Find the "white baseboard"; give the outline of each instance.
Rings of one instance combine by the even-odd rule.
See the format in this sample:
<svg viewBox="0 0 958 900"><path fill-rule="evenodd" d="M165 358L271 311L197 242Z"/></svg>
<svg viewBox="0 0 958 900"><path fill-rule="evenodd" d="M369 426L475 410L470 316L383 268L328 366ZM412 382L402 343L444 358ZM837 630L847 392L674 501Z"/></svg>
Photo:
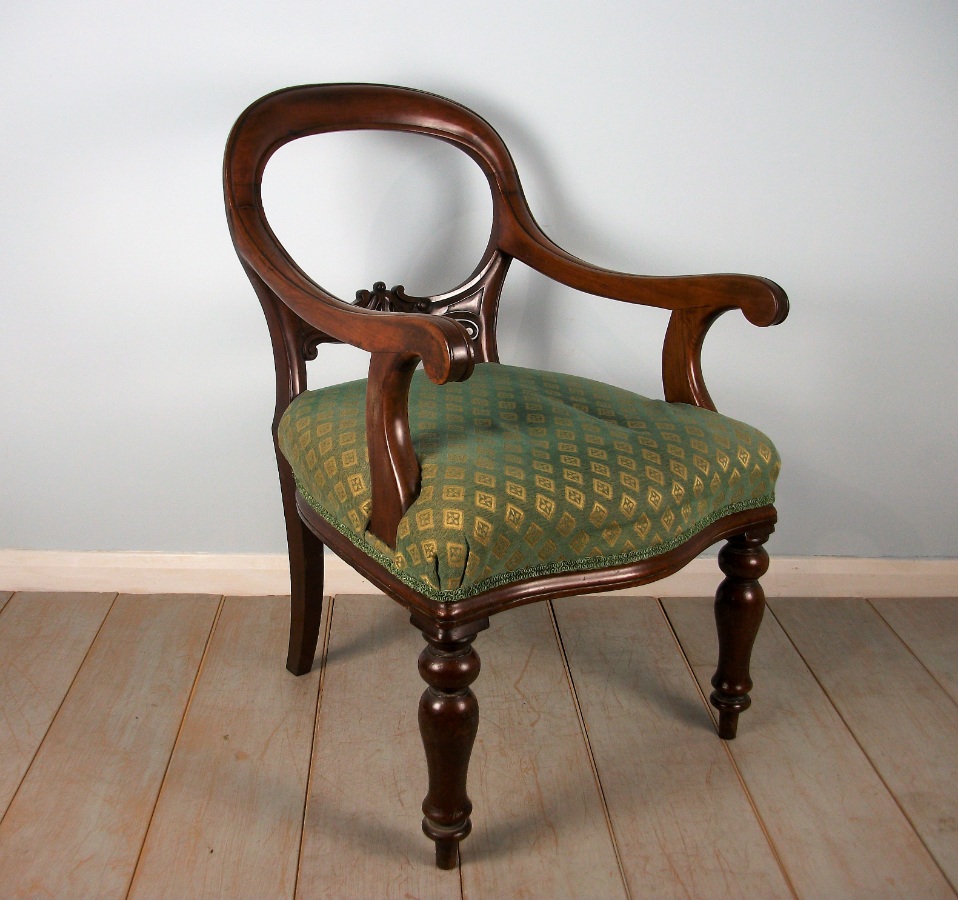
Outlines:
<svg viewBox="0 0 958 900"><path fill-rule="evenodd" d="M103 591L127 593L198 593L254 596L289 593L287 557L279 554L186 554L131 552L81 552L0 550L0 591ZM958 597L958 560L888 559L837 557L772 558L770 570L762 580L767 596L862 597ZM653 585L614 592L621 594L642 594L669 597L712 595L721 577L714 558L696 559L680 572ZM327 594L379 593L372 585L336 557L327 554L325 588Z"/></svg>

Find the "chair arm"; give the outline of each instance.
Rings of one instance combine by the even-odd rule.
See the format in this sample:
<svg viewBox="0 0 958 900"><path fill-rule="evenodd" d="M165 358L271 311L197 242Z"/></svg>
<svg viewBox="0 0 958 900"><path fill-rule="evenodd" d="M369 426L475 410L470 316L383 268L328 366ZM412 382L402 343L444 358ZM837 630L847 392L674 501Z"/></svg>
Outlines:
<svg viewBox="0 0 958 900"><path fill-rule="evenodd" d="M464 327L454 319L419 313L398 313L362 308L336 298L313 281L288 255L262 218L256 216L252 206L241 209L230 209L229 217L234 244L243 262L271 292L309 326L340 341L372 353L411 354L420 359L429 378L438 384L467 379L474 368L474 353L472 343ZM227 194L228 208L232 198Z"/></svg>
<svg viewBox="0 0 958 900"><path fill-rule="evenodd" d="M250 215L245 221L231 210L230 221L236 248L269 318L274 317L281 332L274 337L274 354L277 360L277 412L273 431L282 412L296 394L305 387L303 361L307 351L301 333L281 323L290 319L277 307L284 306L312 329L371 353L366 402L366 424L372 499L369 529L376 536L394 548L400 519L419 496L421 473L409 429L408 396L411 379L420 359L429 378L439 384L467 379L475 365L473 345L463 325L451 318L414 313L400 313L367 309L344 302L324 291L293 262L262 220Z"/></svg>
<svg viewBox="0 0 958 900"><path fill-rule="evenodd" d="M676 276L649 276L623 273L592 265L565 251L544 234L534 219L519 188L509 193L510 216L503 217L499 240L501 249L550 278L580 291L621 301L674 310L698 308L727 309L740 308L751 323L761 326L777 324L785 319L788 311L787 296L778 285L766 278L735 274L719 274Z"/></svg>
<svg viewBox="0 0 958 900"><path fill-rule="evenodd" d="M789 308L787 296L780 286L765 278L735 274L720 274L681 276L643 276L617 272L592 265L568 253L548 238L535 221L516 180L507 196L511 215L503 216L498 245L506 252L547 276L577 290L622 301L672 310L663 348L663 382L666 401L688 403L714 410L701 370L701 349L707 331L720 315L731 309L740 309L751 324L764 327L781 323L787 316Z"/></svg>

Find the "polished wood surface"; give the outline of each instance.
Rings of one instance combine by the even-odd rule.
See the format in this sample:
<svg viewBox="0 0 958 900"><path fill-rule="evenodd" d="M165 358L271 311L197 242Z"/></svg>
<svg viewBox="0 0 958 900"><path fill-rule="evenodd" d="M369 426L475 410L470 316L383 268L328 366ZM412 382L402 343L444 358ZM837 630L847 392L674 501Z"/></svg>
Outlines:
<svg viewBox="0 0 958 900"><path fill-rule="evenodd" d="M426 756L430 790L423 802L423 832L436 843L436 865L442 869L453 869L458 861L458 843L470 833L472 805L465 790L470 757L478 729L479 717L478 702L470 687L480 673L480 658L472 646L474 634L442 640L426 635L427 645L419 657L419 673L428 686L420 699L418 720Z"/></svg>
<svg viewBox="0 0 958 900"><path fill-rule="evenodd" d="M591 265L560 248L543 233L528 207L513 160L499 135L484 119L453 101L419 91L381 85L341 84L304 86L277 91L255 102L241 115L227 140L223 187L233 243L266 315L274 353L277 392L272 434L292 400L306 388L306 360L315 358L320 344L343 341L370 353L366 398L366 426L372 500L369 532L394 548L400 520L419 496L421 473L409 426L409 386L417 364L437 384L468 379L476 365L499 361L495 329L503 281L513 258L562 284L593 295L672 310L661 353L665 399L715 410L702 374L701 353L706 333L719 315L737 308L754 325L769 326L785 320L789 306L783 289L766 279L736 274L654 277L617 272ZM762 544L773 529L778 514L772 506L725 516L676 549L639 563L533 578L500 586L455 603L438 603L401 581L324 521L296 490L293 476L276 446L290 557L292 614L287 666L296 675L310 671L321 614L323 544L328 546L409 611L428 643L420 669L429 686L419 709L431 785L424 806L424 831L436 841L438 866L454 866L458 843L471 828L464 782L479 713L469 685L479 672L471 640L491 615L534 601L645 584L673 573L714 542L730 540L721 558L726 578L715 602L721 649L712 702L720 710L720 736L735 737L739 713L749 706L749 655L761 617L762 594L758 579L768 566ZM462 284L435 296L416 297L380 281L358 291L354 302L344 302L310 278L287 253L268 224L261 197L262 174L271 156L285 143L308 135L369 129L415 133L446 141L469 155L485 174L492 195L493 215L488 242L474 271Z"/></svg>
<svg viewBox="0 0 958 900"><path fill-rule="evenodd" d="M764 613L765 597L759 579L768 570L769 558L763 546L768 537L768 531L750 530L731 538L719 553L719 565L726 577L717 590L714 610L719 643L718 666L711 682L714 689L709 700L719 713L719 736L729 741L736 737L739 714L751 705L749 694L752 686L749 668L752 649Z"/></svg>

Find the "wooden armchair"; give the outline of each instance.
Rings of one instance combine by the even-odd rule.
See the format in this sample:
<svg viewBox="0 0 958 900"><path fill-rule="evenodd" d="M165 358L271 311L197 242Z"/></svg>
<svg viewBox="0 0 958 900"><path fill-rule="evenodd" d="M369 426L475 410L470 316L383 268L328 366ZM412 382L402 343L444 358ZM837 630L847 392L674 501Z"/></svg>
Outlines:
<svg viewBox="0 0 958 900"><path fill-rule="evenodd" d="M291 575L291 627L287 668L296 675L310 671L319 635L325 544L411 613L411 622L426 637L418 668L427 685L418 712L429 777L422 829L436 842L437 866L451 868L471 825L465 777L478 724L478 703L470 688L481 667L472 643L493 614L533 601L645 584L675 573L705 548L726 539L718 564L726 577L717 590L715 609L720 648L711 701L718 711L720 737L734 738L739 714L750 705L749 658L765 604L759 580L769 565L763 545L777 520L772 497L780 461L771 441L755 429L717 414L702 377L699 354L708 328L724 312L738 308L755 326L777 325L789 311L785 293L769 280L741 275L651 277L623 274L592 266L563 251L543 234L527 206L513 161L497 132L478 115L444 98L404 88L372 85L315 85L276 91L253 104L240 116L228 140L224 175L227 214L235 248L266 314L275 358L276 405L273 429L287 530ZM490 239L475 271L463 284L438 296L414 297L380 282L346 303L311 280L289 256L267 223L261 199L263 167L280 146L301 136L360 128L419 133L449 142L471 156L488 178L494 210ZM500 290L513 257L569 287L603 297L672 310L661 357L665 401L656 401L586 379L499 364L495 330ZM369 379L307 392L306 364L326 342L346 342L370 353Z"/></svg>

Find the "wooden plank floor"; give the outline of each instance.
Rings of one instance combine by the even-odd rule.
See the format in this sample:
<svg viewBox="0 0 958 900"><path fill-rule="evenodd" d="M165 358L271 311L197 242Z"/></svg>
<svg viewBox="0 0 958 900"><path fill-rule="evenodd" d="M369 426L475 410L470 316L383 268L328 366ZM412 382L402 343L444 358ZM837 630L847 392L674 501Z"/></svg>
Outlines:
<svg viewBox="0 0 958 900"><path fill-rule="evenodd" d="M298 679L285 672L286 599L0 592L0 895L6 897L468 897L955 897L958 884L958 600L771 600L753 658L754 700L733 743L718 741L706 700L716 650L709 599L574 598L503 613L475 642L483 664L478 682L480 725L470 776L474 831L462 846L459 869L440 873L418 825L426 771L415 718L420 682L415 663L422 642L401 609L382 597L340 596L327 602L314 672Z"/></svg>

